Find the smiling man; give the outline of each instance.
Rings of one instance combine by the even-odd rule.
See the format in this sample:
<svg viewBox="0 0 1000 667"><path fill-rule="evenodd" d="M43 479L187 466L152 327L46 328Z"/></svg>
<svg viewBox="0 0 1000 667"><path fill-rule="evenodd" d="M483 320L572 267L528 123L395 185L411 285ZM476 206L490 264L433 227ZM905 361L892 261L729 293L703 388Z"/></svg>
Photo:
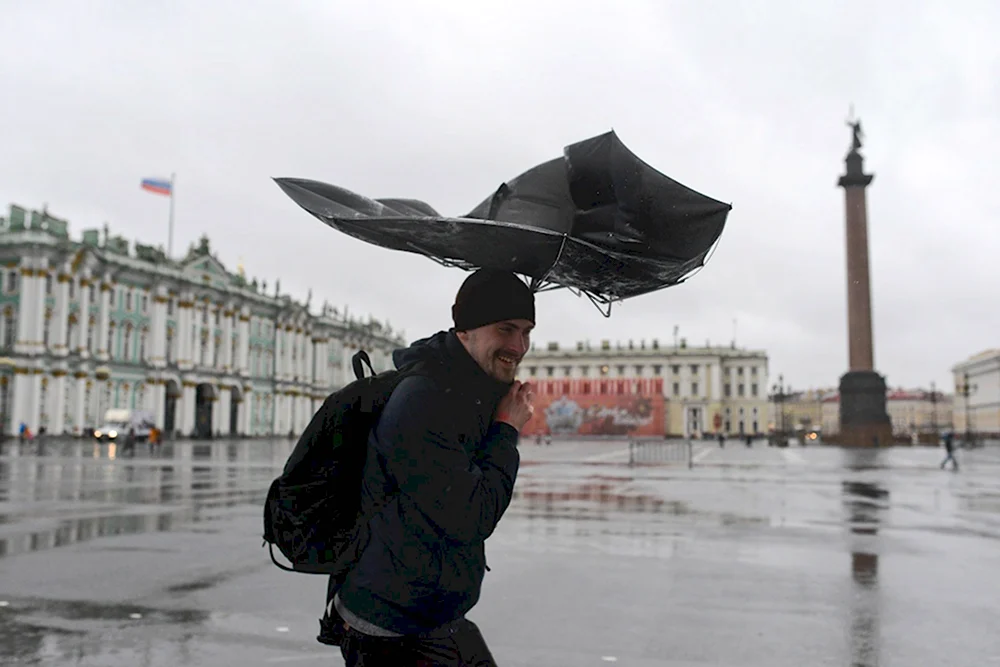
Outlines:
<svg viewBox="0 0 1000 667"><path fill-rule="evenodd" d="M464 616L477 603L486 569L485 544L510 503L519 464L518 435L533 414L531 386L515 381L518 366L528 349L535 320L534 295L513 273L479 270L468 277L459 290L452 311L455 326L393 353L397 369L419 364L422 371L403 380L394 391L370 437L362 489L363 510L378 508L369 524L368 541L359 560L343 582L331 582L330 617L342 619L346 633L339 644L348 667L383 665L402 667L422 665L490 666L496 664L478 628Z"/></svg>

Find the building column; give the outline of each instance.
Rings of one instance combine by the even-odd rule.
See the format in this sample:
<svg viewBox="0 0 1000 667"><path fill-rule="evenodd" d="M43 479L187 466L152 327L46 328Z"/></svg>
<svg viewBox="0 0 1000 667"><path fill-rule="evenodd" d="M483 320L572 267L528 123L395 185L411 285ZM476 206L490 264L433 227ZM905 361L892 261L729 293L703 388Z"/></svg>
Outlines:
<svg viewBox="0 0 1000 667"><path fill-rule="evenodd" d="M237 366L239 375L245 377L249 375L249 332L250 312L248 306L243 306L239 312L238 335L238 351Z"/></svg>
<svg viewBox="0 0 1000 667"><path fill-rule="evenodd" d="M158 285L152 290L152 311L150 323L150 339L147 349L147 360L155 368L161 369L166 367L168 354L166 348L167 310L169 298L166 286Z"/></svg>
<svg viewBox="0 0 1000 667"><path fill-rule="evenodd" d="M254 394L252 390L244 385L242 393L242 403L240 407L241 412L240 417L241 427L240 425L241 435L255 435L252 431L254 400Z"/></svg>
<svg viewBox="0 0 1000 667"><path fill-rule="evenodd" d="M32 343L35 339L33 328L35 320L35 311L38 301L35 296L35 284L33 263L31 257L22 257L20 269L19 301L17 315L17 329L15 343L15 353L21 355L31 354L33 347Z"/></svg>
<svg viewBox="0 0 1000 667"><path fill-rule="evenodd" d="M222 335L221 366L224 373L229 374L233 372L234 361L232 353L233 349L232 341L233 335L233 319L234 311L232 305L228 303L223 306L222 318Z"/></svg>
<svg viewBox="0 0 1000 667"><path fill-rule="evenodd" d="M181 416L179 428L184 437L190 437L193 432L195 424L195 412L196 384L191 382L184 381L182 385L181 408Z"/></svg>
<svg viewBox="0 0 1000 667"><path fill-rule="evenodd" d="M721 371L722 361L721 357L712 364L710 378L711 376L711 390L710 399L713 401L719 401L722 397L722 375Z"/></svg>
<svg viewBox="0 0 1000 667"><path fill-rule="evenodd" d="M35 316L34 331L35 336L33 341L35 354L44 354L46 351L44 337L44 329L46 306L46 280L49 275L48 268L48 259L44 257L38 259L38 267L35 271L35 299L37 306L34 312Z"/></svg>
<svg viewBox="0 0 1000 667"><path fill-rule="evenodd" d="M53 324L50 342L53 354L58 357L66 357L69 352L69 342L67 338L70 299L69 294L70 285L73 279L71 275L60 271L57 278L55 308L53 314Z"/></svg>
<svg viewBox="0 0 1000 667"><path fill-rule="evenodd" d="M66 388L67 374L65 370L55 370L49 382L48 403L49 429L53 435L62 435L66 429L65 415L66 409Z"/></svg>
<svg viewBox="0 0 1000 667"><path fill-rule="evenodd" d="M43 371L37 368L32 370L28 391L28 415L27 423L32 432L37 435L41 422L41 415L44 407L41 402L41 392L43 377Z"/></svg>
<svg viewBox="0 0 1000 667"><path fill-rule="evenodd" d="M151 393L152 397L152 407L151 409L154 414L154 421L158 428L163 429L165 425L166 389L166 381L162 379L153 380Z"/></svg>
<svg viewBox="0 0 1000 667"><path fill-rule="evenodd" d="M189 370L192 366L192 358L191 335L193 306L193 302L190 296L182 294L178 299L178 318L176 335L178 339L178 354L177 358L178 366L181 370Z"/></svg>
<svg viewBox="0 0 1000 667"><path fill-rule="evenodd" d="M332 383L329 374L328 362L329 358L329 338L321 338L319 344L319 359L317 365L318 384L325 394L328 392Z"/></svg>
<svg viewBox="0 0 1000 667"><path fill-rule="evenodd" d="M231 387L227 386L219 388L219 397L218 412L219 414L217 432L226 435L230 435L230 424L232 401Z"/></svg>
<svg viewBox="0 0 1000 667"><path fill-rule="evenodd" d="M76 352L83 358L88 358L90 354L87 344L90 333L90 325L89 321L90 315L90 291L91 281L88 273L84 272L81 276L79 282L80 289L78 319L79 317L79 330L80 334L77 343Z"/></svg>
<svg viewBox="0 0 1000 667"><path fill-rule="evenodd" d="M30 384L29 369L23 369L15 368L12 383L10 390L12 394L10 399L11 403L11 409L9 423L9 433L12 435L18 435L21 422L28 423L27 410L27 406L29 398Z"/></svg>
<svg viewBox="0 0 1000 667"><path fill-rule="evenodd" d="M300 335L300 344L302 352L302 373L301 371L302 382L304 385L311 386L313 382L312 363L312 354L313 346L310 333L307 331Z"/></svg>
<svg viewBox="0 0 1000 667"><path fill-rule="evenodd" d="M297 360L295 374L298 378L300 383L304 384L308 381L307 374L307 354L306 335L303 329L297 328L295 335L295 343L297 352L296 356Z"/></svg>
<svg viewBox="0 0 1000 667"><path fill-rule="evenodd" d="M191 335L192 339L191 346L191 364L196 368L201 367L206 362L201 353L205 349L201 342L202 332L205 328L201 321L204 316L203 306L206 304L195 301L194 309L191 312L193 331Z"/></svg>
<svg viewBox="0 0 1000 667"><path fill-rule="evenodd" d="M96 347L97 349L96 358L102 361L108 361L110 352L108 348L108 344L110 320L110 294L112 289L112 285L109 278L106 275L100 282L99 286L100 292L100 309L98 322L97 343Z"/></svg>

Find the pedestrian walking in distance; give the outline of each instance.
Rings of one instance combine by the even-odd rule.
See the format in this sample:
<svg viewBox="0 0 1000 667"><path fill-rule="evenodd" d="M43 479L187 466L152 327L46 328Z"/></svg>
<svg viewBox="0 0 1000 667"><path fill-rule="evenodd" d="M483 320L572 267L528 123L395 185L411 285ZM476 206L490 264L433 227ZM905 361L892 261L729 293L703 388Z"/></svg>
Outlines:
<svg viewBox="0 0 1000 667"><path fill-rule="evenodd" d="M949 431L943 435L943 442L946 452L946 456L940 465L941 469L944 469L949 461L950 461L955 471L959 468L957 460L954 456L954 436L953 432Z"/></svg>

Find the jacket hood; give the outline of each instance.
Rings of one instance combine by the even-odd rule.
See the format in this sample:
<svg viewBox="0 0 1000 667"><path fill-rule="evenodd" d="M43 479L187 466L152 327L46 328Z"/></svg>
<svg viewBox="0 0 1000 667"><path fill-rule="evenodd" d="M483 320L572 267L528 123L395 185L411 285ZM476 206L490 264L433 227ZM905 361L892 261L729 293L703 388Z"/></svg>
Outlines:
<svg viewBox="0 0 1000 667"><path fill-rule="evenodd" d="M419 362L429 363L431 367L440 370L463 383L469 383L474 390L502 396L509 390L511 384L499 381L487 374L472 357L458 338L453 328L446 331L440 331L428 337L415 341L408 347L395 350L392 355L393 362L398 370Z"/></svg>

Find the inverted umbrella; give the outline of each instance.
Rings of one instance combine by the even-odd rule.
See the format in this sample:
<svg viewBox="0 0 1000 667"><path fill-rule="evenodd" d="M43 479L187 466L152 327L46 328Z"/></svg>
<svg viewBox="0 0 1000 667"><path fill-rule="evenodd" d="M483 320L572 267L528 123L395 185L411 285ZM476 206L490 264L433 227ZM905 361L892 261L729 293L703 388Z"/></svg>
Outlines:
<svg viewBox="0 0 1000 667"><path fill-rule="evenodd" d="M442 264L470 270L481 268L509 270L529 278L531 289L538 291L562 287L585 295L609 317L611 303L679 284L703 264L722 232L731 206L696 192L650 167L628 150L613 131L565 147L563 156L537 165L507 183L463 217L445 217L423 201L408 199L370 199L337 186L306 179L278 178L274 181L301 207L330 226L352 236L383 247L422 254Z"/></svg>

